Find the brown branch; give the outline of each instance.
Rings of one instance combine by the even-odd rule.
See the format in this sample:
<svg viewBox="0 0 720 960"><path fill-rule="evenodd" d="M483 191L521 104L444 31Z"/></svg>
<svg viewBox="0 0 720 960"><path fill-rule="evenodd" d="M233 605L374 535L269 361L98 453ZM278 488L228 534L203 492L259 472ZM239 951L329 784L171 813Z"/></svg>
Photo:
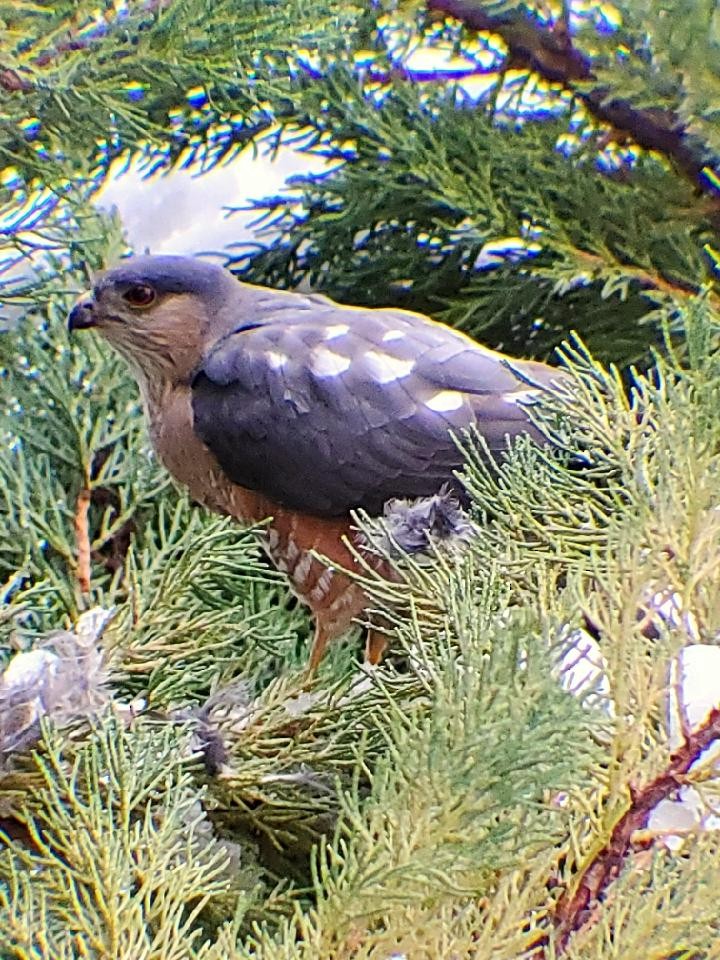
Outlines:
<svg viewBox="0 0 720 960"><path fill-rule="evenodd" d="M516 13L494 16L485 12L477 0L426 0L429 12L452 16L473 30L491 32L501 37L507 46L513 65L529 67L550 81L566 83L571 80L588 79L592 77L590 59L573 47L569 35L564 31L555 31L543 27L530 17Z"/></svg>
<svg viewBox="0 0 720 960"><path fill-rule="evenodd" d="M387 84L395 80L404 80L413 83L439 83L457 81L480 76L492 76L497 73L497 68L493 65L487 67L479 65L472 68L446 68L434 67L430 69L411 69L398 64L391 69L386 71L373 68L363 68L363 76L366 81L383 84Z"/></svg>
<svg viewBox="0 0 720 960"><path fill-rule="evenodd" d="M90 32L85 36L78 35L80 29L86 25L82 24L73 29L68 28L66 38L30 57L28 62L35 67L44 67L56 61L65 54L86 50L102 43L107 38L107 33L117 26L122 29L126 29L127 23L125 19L119 20L109 10L104 17L106 29L94 34ZM34 83L20 76L17 71L0 65L0 89L10 93L20 92L25 93L35 89ZM145 0L133 7L131 12L154 15L169 7L173 0ZM113 55L118 56L118 50Z"/></svg>
<svg viewBox="0 0 720 960"><path fill-rule="evenodd" d="M710 712L704 724L686 737L685 742L671 757L666 770L640 790L630 787L630 807L615 824L608 842L581 874L559 899L554 909L555 937L555 955L560 956L564 953L573 934L592 925L597 918L597 907L604 897L610 884L619 876L627 858L634 848L633 838L636 832L644 829L652 812L660 802L671 797L676 790L684 784L689 769L707 747L720 737L720 709L716 708ZM545 954L542 943L538 959Z"/></svg>
<svg viewBox="0 0 720 960"><path fill-rule="evenodd" d="M104 18L108 30L99 32L94 36L90 34L86 37L77 36L70 32L67 39L44 51L33 58L32 63L37 66L44 66L66 53L81 51L101 42L106 38L108 32L117 26L123 29L127 29L127 20L113 16L112 11L108 11ZM170 6L173 0L145 0L131 8L131 13L157 14Z"/></svg>
<svg viewBox="0 0 720 960"><path fill-rule="evenodd" d="M87 487L82 487L77 496L74 519L74 528L77 554L76 565L76 575L80 590L84 593L88 593L90 589L91 571L91 550L88 523L88 513L92 497L91 492Z"/></svg>
<svg viewBox="0 0 720 960"><path fill-rule="evenodd" d="M678 280L672 282L660 275L626 264L618 263L616 267L629 277L633 279L644 289L654 289L666 294L678 301L686 301L700 294L700 286L696 287ZM599 256L576 248L574 254L579 261L587 262L590 269L607 269L609 265ZM720 309L720 298L711 293L708 298L711 305L716 309Z"/></svg>
<svg viewBox="0 0 720 960"><path fill-rule="evenodd" d="M4 68L0 67L0 88L9 93L20 92L27 92L34 87L29 81L23 79L16 71L9 68Z"/></svg>
<svg viewBox="0 0 720 960"><path fill-rule="evenodd" d="M426 0L429 12L452 16L473 30L492 32L502 38L507 45L509 66L531 69L550 82L560 82L572 90L572 81L594 79L590 58L575 48L566 30L543 27L529 15L516 13L493 16L484 11L477 0ZM701 191L717 200L720 207L718 192L706 175L708 160L700 146L691 145L686 138L686 127L674 111L655 109L638 109L622 98L607 99L608 89L599 87L587 93L575 92L592 116L612 127L620 139L627 134L642 148L659 152L671 159L684 174L690 178Z"/></svg>

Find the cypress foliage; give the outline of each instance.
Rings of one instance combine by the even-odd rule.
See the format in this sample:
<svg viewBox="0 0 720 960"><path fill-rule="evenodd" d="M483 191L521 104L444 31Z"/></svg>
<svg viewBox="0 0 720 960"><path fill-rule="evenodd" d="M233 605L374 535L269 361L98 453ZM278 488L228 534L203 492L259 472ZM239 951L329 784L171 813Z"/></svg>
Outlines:
<svg viewBox="0 0 720 960"><path fill-rule="evenodd" d="M703 0L583 6L444 0L421 4L352 4L330 0L184 0L40 5L23 0L0 6L2 288L5 322L0 345L0 958L216 959L225 958L513 958L714 957L718 941L718 781L711 746L720 734L716 659L720 626L718 210L720 68L717 9ZM116 158L141 156L148 172L189 164L206 171L246 147L274 150L286 143L329 160L325 174L295 177L281 195L254 201L266 243L226 250L227 263L245 278L278 286L310 285L346 302L419 308L517 356L553 357L567 378L532 411L553 452L520 440L499 464L487 464L478 436L462 436L471 531L461 544L437 545L417 559L399 554L381 520L357 516L370 544L392 557L398 580L362 579L391 629L391 654L377 670L360 669L354 641L336 645L311 683L303 672L309 641L306 615L262 558L255 532L204 512L174 488L150 450L136 391L120 361L89 336L76 345L65 332L65 312L92 273L127 252L120 222L93 209L92 195ZM693 678L710 677L704 701ZM417 51L438 58L428 72Z"/></svg>

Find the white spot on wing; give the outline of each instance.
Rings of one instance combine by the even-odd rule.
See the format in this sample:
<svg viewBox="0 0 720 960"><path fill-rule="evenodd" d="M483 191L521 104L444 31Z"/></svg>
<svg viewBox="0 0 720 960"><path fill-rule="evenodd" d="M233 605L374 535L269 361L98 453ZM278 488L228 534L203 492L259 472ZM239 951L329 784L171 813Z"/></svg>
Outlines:
<svg viewBox="0 0 720 960"><path fill-rule="evenodd" d="M397 340L404 338L406 334L402 331L398 330L389 330L383 335L382 340L384 342L389 342Z"/></svg>
<svg viewBox="0 0 720 960"><path fill-rule="evenodd" d="M508 392L501 395L502 401L512 404L524 403L536 399L540 392L538 389L526 389L516 391Z"/></svg>
<svg viewBox="0 0 720 960"><path fill-rule="evenodd" d="M364 358L374 379L381 384L406 377L414 367L414 360L403 360L381 352L371 350L364 354Z"/></svg>
<svg viewBox="0 0 720 960"><path fill-rule="evenodd" d="M334 324L325 328L324 339L327 341L335 339L345 335L350 331L350 327L346 324Z"/></svg>
<svg viewBox="0 0 720 960"><path fill-rule="evenodd" d="M436 412L447 412L459 409L464 404L464 397L460 392L451 390L444 390L435 394L426 401L425 405L430 409Z"/></svg>
<svg viewBox="0 0 720 960"><path fill-rule="evenodd" d="M319 377L329 377L336 376L347 370L350 366L351 362L348 357L336 353L323 346L319 346L314 349L311 354L311 368L314 374Z"/></svg>
<svg viewBox="0 0 720 960"><path fill-rule="evenodd" d="M281 369L288 362L289 358L287 355L276 351L268 351L265 355L269 366L273 369Z"/></svg>

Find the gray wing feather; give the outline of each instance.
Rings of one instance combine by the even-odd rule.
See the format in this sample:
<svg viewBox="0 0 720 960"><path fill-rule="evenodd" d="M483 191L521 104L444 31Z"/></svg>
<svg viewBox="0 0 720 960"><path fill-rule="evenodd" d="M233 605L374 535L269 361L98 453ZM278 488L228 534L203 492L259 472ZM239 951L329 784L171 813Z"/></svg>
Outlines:
<svg viewBox="0 0 720 960"><path fill-rule="evenodd" d="M475 423L493 451L502 451L507 437L526 432L541 440L518 399L529 388L501 358L454 331L418 315L397 311L347 309L320 297L302 298L302 310L285 309L292 304L285 298L282 310L257 326L246 326L221 338L209 352L192 385L195 429L234 483L262 492L284 506L322 516L341 516L358 507L377 515L389 498L430 496L452 480L463 462L451 435ZM512 361L535 382L548 384L558 373L545 365Z"/></svg>

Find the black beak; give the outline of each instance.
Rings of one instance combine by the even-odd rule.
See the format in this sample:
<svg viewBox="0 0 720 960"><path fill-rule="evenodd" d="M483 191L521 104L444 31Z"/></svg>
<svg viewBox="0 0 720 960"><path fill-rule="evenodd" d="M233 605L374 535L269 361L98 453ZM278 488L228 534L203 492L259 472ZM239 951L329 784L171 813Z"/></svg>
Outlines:
<svg viewBox="0 0 720 960"><path fill-rule="evenodd" d="M89 299L78 303L74 306L69 314L67 323L69 331L87 329L96 326L97 324L94 314L94 304Z"/></svg>

